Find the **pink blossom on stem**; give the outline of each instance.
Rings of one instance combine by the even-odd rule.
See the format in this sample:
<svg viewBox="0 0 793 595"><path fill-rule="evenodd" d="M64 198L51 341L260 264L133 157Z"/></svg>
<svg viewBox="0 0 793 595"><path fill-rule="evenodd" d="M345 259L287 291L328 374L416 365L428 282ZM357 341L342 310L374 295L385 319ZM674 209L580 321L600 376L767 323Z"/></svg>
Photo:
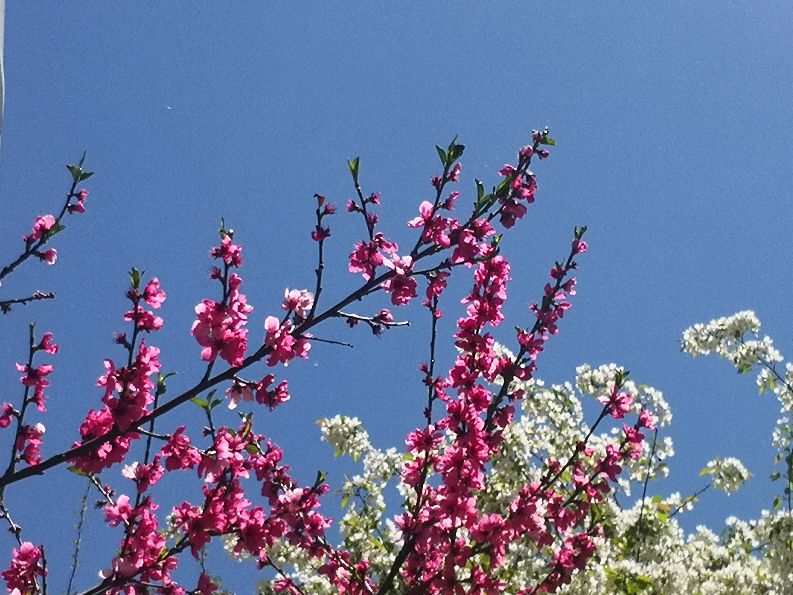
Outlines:
<svg viewBox="0 0 793 595"><path fill-rule="evenodd" d="M287 311L292 311L296 313L299 318L305 319L313 306L314 300L314 296L309 290L290 290L286 287L284 294L284 299L282 303L282 308Z"/></svg>
<svg viewBox="0 0 793 595"><path fill-rule="evenodd" d="M219 245L211 249L210 254L213 258L220 259L227 265L239 268L243 265L242 254L242 247L233 243L231 234L224 233Z"/></svg>
<svg viewBox="0 0 793 595"><path fill-rule="evenodd" d="M43 553L41 548L35 546L29 542L23 542L18 549L13 549L11 563L9 569L2 572L2 577L6 581L9 593L15 589L20 593L35 593L39 591L37 583L38 578L47 574L42 564Z"/></svg>
<svg viewBox="0 0 793 595"><path fill-rule="evenodd" d="M228 362L231 366L238 366L242 364L247 346L247 329L243 328L247 323L248 314L254 309L248 304L245 296L238 291L242 280L238 275L232 274L229 278L228 304L225 306L221 303L206 299L195 307L197 318L191 329L191 333L199 344L204 348L201 353L201 359L205 361L214 361L218 355Z"/></svg>
<svg viewBox="0 0 793 595"><path fill-rule="evenodd" d="M56 220L54 216L50 214L36 217L30 235L22 237L28 246L30 245L46 236L56 225Z"/></svg>
<svg viewBox="0 0 793 595"><path fill-rule="evenodd" d="M11 404L6 402L7 403L3 403L2 408L0 411L0 429L7 428L11 423L16 414L15 410Z"/></svg>
<svg viewBox="0 0 793 595"><path fill-rule="evenodd" d="M166 470L171 471L179 469L192 469L201 462L201 455L197 449L193 447L189 438L185 433L186 426L181 426L170 435L166 444L160 451L159 456L165 458L165 466Z"/></svg>
<svg viewBox="0 0 793 595"><path fill-rule="evenodd" d="M52 341L54 336L53 332L47 332L42 335L40 343L36 346L36 350L44 351L46 353L53 355L58 353L58 345Z"/></svg>
<svg viewBox="0 0 793 595"><path fill-rule="evenodd" d="M286 366L297 357L304 359L308 359L308 352L311 347L306 336L294 337L291 333L293 329L292 321L288 320L282 325L276 317L268 316L265 320L265 328L266 334L264 343L272 350L266 364L270 366L274 366L281 362Z"/></svg>
<svg viewBox="0 0 793 595"><path fill-rule="evenodd" d="M35 401L38 410L42 412L46 411L45 403L46 401L45 389L49 387L50 383L46 378L54 369L52 365L46 364L33 368L27 365L17 363L16 367L18 371L23 372L23 376L20 377L20 382L25 386L34 388L33 400Z"/></svg>
<svg viewBox="0 0 793 595"><path fill-rule="evenodd" d="M253 387L247 382L235 378L232 384L232 386L227 389L226 394L229 400L228 407L230 409L234 409L238 406L240 402L253 402Z"/></svg>
<svg viewBox="0 0 793 595"><path fill-rule="evenodd" d="M160 458L155 456L154 460L148 464L142 464L135 462L130 465L125 466L122 471L122 475L127 478L132 480L136 483L138 493L142 494L157 483L162 477L164 473L163 467L159 464Z"/></svg>
<svg viewBox="0 0 793 595"><path fill-rule="evenodd" d="M77 193L77 202L68 205L67 209L70 214L77 213L85 213L85 202L90 192L84 188Z"/></svg>
<svg viewBox="0 0 793 595"><path fill-rule="evenodd" d="M396 306L402 306L408 304L411 299L417 297L417 282L410 274L412 273L413 261L411 256L399 257L395 253L390 261L387 260L382 263L395 274L382 283L384 291L391 294L391 301Z"/></svg>
<svg viewBox="0 0 793 595"><path fill-rule="evenodd" d="M628 393L620 392L616 386L611 391L608 396L603 396L599 398L599 401L606 406L607 406L609 414L616 419L621 419L629 412L633 399Z"/></svg>
<svg viewBox="0 0 793 595"><path fill-rule="evenodd" d="M39 423L33 425L25 425L20 428L16 438L15 447L17 451L21 453L19 458L32 466L34 466L41 462L40 448L43 443L42 437L46 430L43 424Z"/></svg>
<svg viewBox="0 0 793 595"><path fill-rule="evenodd" d="M43 262L49 265L54 265L57 260L58 254L56 249L51 248L45 251L37 251L36 256Z"/></svg>
<svg viewBox="0 0 793 595"><path fill-rule="evenodd" d="M287 381L280 382L277 386L270 388L274 381L274 375L268 373L260 382L256 387L256 401L267 406L272 411L279 405L287 401L291 398L288 389L288 385Z"/></svg>
<svg viewBox="0 0 793 595"><path fill-rule="evenodd" d="M165 292L160 287L160 283L158 278L155 277L150 280L145 289L143 295L144 300L148 305L154 309L159 309L167 297Z"/></svg>

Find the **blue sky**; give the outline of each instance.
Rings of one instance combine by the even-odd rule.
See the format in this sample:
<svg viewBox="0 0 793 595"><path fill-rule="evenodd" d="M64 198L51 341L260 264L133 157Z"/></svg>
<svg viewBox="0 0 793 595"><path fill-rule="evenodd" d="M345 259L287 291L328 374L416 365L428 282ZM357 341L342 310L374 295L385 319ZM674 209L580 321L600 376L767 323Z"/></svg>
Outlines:
<svg viewBox="0 0 793 595"><path fill-rule="evenodd" d="M516 2L439 4L363 3L30 3L8 1L6 27L6 109L0 158L2 261L15 257L35 215L55 210L68 183L63 165L87 149L92 178L88 212L54 240L61 258L51 270L33 262L4 284L2 297L32 289L56 289L57 303L33 305L0 321L0 380L10 401L20 398L13 362L25 357L25 327L32 320L55 333L63 349L56 359L47 424L47 453L70 444L87 409L100 401L95 382L105 357L115 356L111 333L120 328L127 269L133 265L159 277L170 298L164 310L166 328L155 340L167 369L180 371L171 390L189 386L201 373L198 347L188 334L196 302L214 296L207 256L222 215L245 247L244 290L256 308L251 337L255 341L265 315L276 313L284 288L313 285L312 195L318 191L339 205L352 195L345 160L359 154L365 190L382 192L384 229L399 242L412 237L404 224L429 194L428 178L436 172L435 146L457 135L466 146L462 188L470 195L474 176L490 182L534 128L549 125L560 145L539 167L539 200L503 249L514 267L508 325L523 323L553 261L564 256L574 225L588 224L591 250L583 260L574 308L543 356L539 375L551 383L572 379L576 365L616 361L630 369L637 380L663 389L676 414L671 433L678 449L669 481L651 487L659 493L694 492L703 484L697 473L714 455L738 456L756 475L738 496L708 495L683 524L720 526L726 515L753 516L770 504L771 432L779 408L773 398L757 396L753 377L738 377L726 363L681 355L677 341L684 327L752 307L784 353L792 352L789 289L793 281L789 240L793 69L793 10L787 2L614 2L599 6ZM421 423L421 386L416 368L426 356L426 329L418 309L403 313L416 324L375 339L340 324L323 328L322 337L355 342L355 350L317 344L310 360L288 368L294 400L271 416L259 414L257 426L283 447L298 476L309 482L320 467L337 483L346 470L320 442L315 419L341 412L362 418L378 446L401 445L406 432ZM9 491L9 502L29 541L47 543L53 589L65 589L73 527L83 483L61 469ZM351 219L338 216L329 245L327 297L342 295L358 281L343 270L350 247L363 231ZM117 545L118 538L92 510L78 585L88 588ZM249 591L255 578L237 568L227 584L239 593ZM186 410L163 421L163 431L198 417ZM228 576L222 555L215 551L209 567ZM178 491L178 480L162 488Z"/></svg>

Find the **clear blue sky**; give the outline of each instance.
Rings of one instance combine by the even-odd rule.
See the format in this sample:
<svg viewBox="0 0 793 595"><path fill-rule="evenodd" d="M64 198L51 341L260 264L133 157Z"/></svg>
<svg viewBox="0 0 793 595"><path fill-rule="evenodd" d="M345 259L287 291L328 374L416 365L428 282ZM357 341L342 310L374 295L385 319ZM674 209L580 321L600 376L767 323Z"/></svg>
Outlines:
<svg viewBox="0 0 793 595"><path fill-rule="evenodd" d="M13 362L25 357L25 326L33 319L61 343L47 416L46 453L70 445L86 409L97 406L103 357L121 355L110 341L123 313L126 272L133 265L159 277L167 293L166 329L155 338L167 370L179 370L171 390L190 386L203 370L189 330L196 302L213 295L207 253L222 215L245 247L244 290L256 308L250 338L258 339L264 317L276 312L284 288L313 285L312 195L318 191L340 205L352 194L344 159L360 154L365 189L382 192L384 229L399 241L411 237L403 224L429 194L428 177L437 171L434 145L458 136L466 146L463 187L470 197L473 176L489 181L536 127L549 125L560 145L539 167L539 201L504 247L513 267L508 329L529 319L526 304L538 296L551 263L565 254L573 225L588 224L591 250L584 259L574 308L540 362L540 376L550 382L569 380L580 363L621 362L638 381L662 388L674 409L672 478L652 490L692 493L704 483L697 473L714 455L738 456L756 475L738 496L709 495L683 523L689 530L702 521L718 529L726 515L752 516L770 505L771 431L779 408L771 397L758 398L752 377L737 377L728 363L684 357L675 341L693 323L752 307L787 355L793 355L789 290L793 282L790 250L793 59L793 9L788 2L614 2L600 5L531 3L303 3L26 2L8 0L6 30L6 107L0 163L2 262L15 256L34 216L55 210L68 183L64 165L87 149L91 170L89 211L54 241L61 258L53 269L31 262L0 290L5 298L30 289L56 289L58 302L27 307L0 321L0 380L5 400L17 401L20 391ZM401 445L406 432L421 423L421 386L416 368L426 356L426 332L418 309L403 313L417 324L375 340L364 330L327 325L320 335L356 343L353 350L317 344L310 360L288 368L294 400L273 415L259 413L257 427L279 443L304 482L322 467L337 486L345 470L320 441L315 419L341 412L362 418L378 446ZM9 503L28 540L47 543L53 590L65 589L74 519L83 483L62 469L9 490ZM363 232L351 219L337 216L330 244L328 298L341 295L357 281L343 270L351 245ZM119 532L104 528L100 513L91 511L78 585L87 588L118 545ZM249 592L255 578L213 552L208 565L239 593ZM164 418L163 432L198 417L187 411ZM178 492L180 478L162 484L164 494ZM105 477L121 487L120 468ZM0 546L9 553L10 535Z"/></svg>

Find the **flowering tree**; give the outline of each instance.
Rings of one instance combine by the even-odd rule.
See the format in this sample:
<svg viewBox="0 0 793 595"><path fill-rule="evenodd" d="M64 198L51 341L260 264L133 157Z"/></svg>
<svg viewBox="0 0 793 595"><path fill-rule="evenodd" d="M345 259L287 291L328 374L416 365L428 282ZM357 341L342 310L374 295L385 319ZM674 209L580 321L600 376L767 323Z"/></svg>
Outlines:
<svg viewBox="0 0 793 595"><path fill-rule="evenodd" d="M554 264L526 325L516 327L512 347L496 343L491 331L503 323L510 267L501 251L502 239L524 216L538 189L531 162L549 157L547 147L556 144L547 131L536 131L489 191L477 180L471 209L457 216L463 144L437 147L441 171L431 178L432 195L406 225L416 230L415 242L401 248L380 229L377 211L381 195L362 190L358 158L348 162L356 198L347 201L345 212L360 219L362 233L349 254L349 271L362 279L334 304L321 301L334 205L317 193L312 237L318 256L313 289L285 290L281 314L259 317L263 331L248 333L253 308L242 291L242 248L232 230L221 224L219 243L211 249L216 297L200 300L191 330L206 369L187 391L166 398L167 382L153 338L165 322L157 313L167 296L158 279L130 270L124 330L115 335L122 357L105 359L105 373L97 380L102 404L88 412L71 449L43 456L44 425L30 418L46 411L46 394L58 349L52 333L37 334L31 325L27 361L17 364L23 389L19 401L3 403L0 424L9 433L9 465L0 478L0 514L17 542L3 576L11 593L45 593L47 586L46 544L16 523L2 496L26 479L64 465L87 479L102 499L106 523L119 533L119 546L87 593L215 593L220 587L205 571L181 586L173 577L183 557L200 559L213 539L222 539L231 556L249 560L263 571L262 593L516 593L641 590L676 593L677 586L705 586L704 574L680 573L660 554L673 550L678 564L706 541L713 550L745 543L748 529L725 545L710 534L683 541L674 516L694 499L645 499L648 479L664 474L672 442L658 433L672 418L660 391L632 382L627 371L615 365L578 368L576 384L547 387L535 376L539 358L571 304L579 256L587 250L584 227L575 229L567 252ZM369 296L383 292L397 309L421 297L430 347L422 365L424 423L407 436L405 452L374 448L358 419L338 416L320 421L323 439L341 454L363 463L363 472L342 484L344 515L336 524L320 507L329 487L320 473L312 485L300 486L283 462L284 452L255 427L254 419L290 401L290 391L278 368L309 357L315 327L333 318L368 327L375 335L407 323L387 309L365 310ZM685 336L690 353L713 351L737 357L743 370L763 364L762 386L777 391L789 411L790 378L776 372L777 355L768 344L742 340L736 334L697 327ZM33 257L54 265L58 252L48 246L69 216L84 213L88 192L79 186L92 175L82 161L69 167L73 182L59 214L38 216L19 256L0 271L0 281ZM450 303L446 285L453 274L473 277L452 340L457 353L450 370L439 370L436 360L444 338L437 330L443 303ZM165 514L159 509L156 485L168 473L194 473L202 483ZM776 545L744 559L759 586L775 585L788 559ZM780 422L779 443L787 455L788 511L772 516L751 536L768 535L790 520L790 422ZM741 464L724 459L709 467L714 486L730 489L746 476ZM205 428L175 425L171 411L190 406L204 410ZM39 292L0 300L4 312L55 296ZM625 511L616 502L638 484L643 497ZM390 483L401 499L400 511L387 510L384 494ZM581 396L593 398L599 410L590 422L585 420ZM720 580L711 558L699 557L714 585ZM123 466L122 484L107 472Z"/></svg>

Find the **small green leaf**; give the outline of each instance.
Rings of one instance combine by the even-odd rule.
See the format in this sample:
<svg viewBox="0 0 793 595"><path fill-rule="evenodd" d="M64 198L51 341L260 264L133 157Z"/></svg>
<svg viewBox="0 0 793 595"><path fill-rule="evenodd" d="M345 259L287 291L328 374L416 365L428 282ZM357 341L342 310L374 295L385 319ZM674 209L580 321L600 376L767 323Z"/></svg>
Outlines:
<svg viewBox="0 0 793 595"><path fill-rule="evenodd" d="M346 508L349 501L350 494L345 494L341 501L341 508Z"/></svg>
<svg viewBox="0 0 793 595"><path fill-rule="evenodd" d="M67 168L71 174L74 182L75 183L79 182L82 174L83 173L81 167L71 164L67 164Z"/></svg>
<svg viewBox="0 0 793 595"><path fill-rule="evenodd" d="M326 473L318 469L317 474L314 484L313 483L313 488L316 489L325 481L326 477Z"/></svg>
<svg viewBox="0 0 793 595"><path fill-rule="evenodd" d="M193 397L190 401L196 405L203 409L207 408L207 402L204 400L197 397Z"/></svg>
<svg viewBox="0 0 793 595"><path fill-rule="evenodd" d="M781 499L779 495L776 495L773 500L772 507L773 509L778 510L781 506Z"/></svg>
<svg viewBox="0 0 793 595"><path fill-rule="evenodd" d="M78 165L79 168L83 168L82 167L85 161L87 153L88 152L84 150Z"/></svg>
<svg viewBox="0 0 793 595"><path fill-rule="evenodd" d="M436 150L438 154L442 164L445 167L447 164L447 156L445 151L440 146L436 145Z"/></svg>
<svg viewBox="0 0 793 595"><path fill-rule="evenodd" d="M778 472L773 472L770 476L770 480L773 481L775 481L779 479L780 477L780 473Z"/></svg>
<svg viewBox="0 0 793 595"><path fill-rule="evenodd" d="M458 144L452 142L449 147L449 164L450 164L459 159L463 154L465 147L464 145Z"/></svg>
<svg viewBox="0 0 793 595"><path fill-rule="evenodd" d="M475 181L477 192L477 203L481 202L485 194L484 186L483 186L482 182L478 179L475 180Z"/></svg>
<svg viewBox="0 0 793 595"><path fill-rule="evenodd" d="M96 172L83 172L80 176L78 181L82 181L86 180L92 176Z"/></svg>
<svg viewBox="0 0 793 595"><path fill-rule="evenodd" d="M66 229L66 226L60 223L58 223L46 233L46 239L48 240L65 229Z"/></svg>
<svg viewBox="0 0 793 595"><path fill-rule="evenodd" d="M89 477L87 473L79 469L75 466L68 466L67 470L79 476L85 477Z"/></svg>
<svg viewBox="0 0 793 595"><path fill-rule="evenodd" d="M348 160L348 167L350 171L355 184L357 185L359 180L359 167L360 159L361 158L357 157L352 160Z"/></svg>
<svg viewBox="0 0 793 595"><path fill-rule="evenodd" d="M133 267L129 273L130 284L133 289L138 289L140 285L141 272Z"/></svg>

